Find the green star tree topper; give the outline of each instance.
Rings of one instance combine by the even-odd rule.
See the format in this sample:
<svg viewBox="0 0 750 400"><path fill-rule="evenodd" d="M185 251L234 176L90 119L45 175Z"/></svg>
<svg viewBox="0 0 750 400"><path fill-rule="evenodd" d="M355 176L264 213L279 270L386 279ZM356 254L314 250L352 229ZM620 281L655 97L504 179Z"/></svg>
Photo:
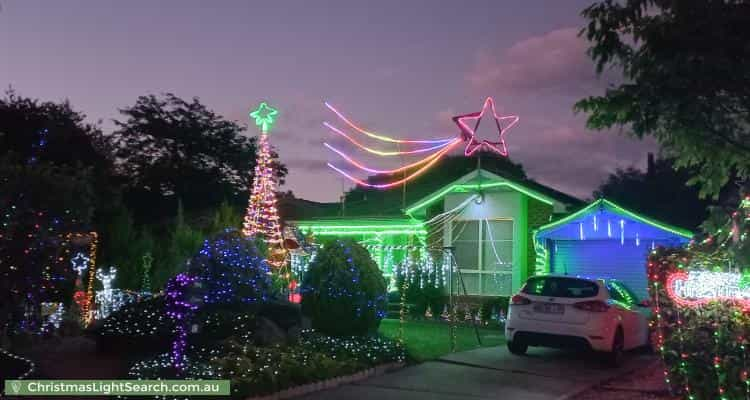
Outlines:
<svg viewBox="0 0 750 400"><path fill-rule="evenodd" d="M267 134L273 126L278 112L275 108L268 106L266 102L261 102L257 109L250 113L250 117L254 119L257 127L261 130L262 134Z"/></svg>

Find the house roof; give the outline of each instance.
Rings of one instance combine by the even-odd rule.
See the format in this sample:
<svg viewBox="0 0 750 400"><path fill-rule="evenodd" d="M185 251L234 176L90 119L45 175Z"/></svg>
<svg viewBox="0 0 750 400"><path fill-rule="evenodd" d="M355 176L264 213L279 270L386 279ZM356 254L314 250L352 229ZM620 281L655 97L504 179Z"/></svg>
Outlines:
<svg viewBox="0 0 750 400"><path fill-rule="evenodd" d="M347 218L341 217L337 218L316 219L305 221L296 221L295 223L300 230L304 232L310 232L318 236L333 235L337 236L352 235L367 235L371 234L386 235L423 235L427 233L426 228L422 222L411 218Z"/></svg>
<svg viewBox="0 0 750 400"><path fill-rule="evenodd" d="M669 225L624 208L611 201L602 198L565 217L538 228L534 235L536 239L554 239L558 240L595 239L676 240L683 243L688 241L694 235L691 231Z"/></svg>
<svg viewBox="0 0 750 400"><path fill-rule="evenodd" d="M286 220L298 221L343 218L344 220L378 218L404 218L420 215L420 209L431 204L447 193L477 190L481 181L481 187L486 189L506 187L513 190L519 191L548 203L564 205L568 208L584 204L581 200L541 184L530 179L495 170L481 169L481 176L474 167L467 172L450 169L436 177L430 177L418 183L388 190L362 189L348 195L344 206L340 203L321 203L295 198L279 198L280 215ZM458 171L464 173L455 178Z"/></svg>
<svg viewBox="0 0 750 400"><path fill-rule="evenodd" d="M476 169L436 191L419 199L408 206L404 211L408 215L414 216L423 213L426 208L449 193L457 193L496 188L506 188L517 191L543 202L554 206L557 211L564 212L568 207L580 205L583 201L528 179L514 179L482 169Z"/></svg>
<svg viewBox="0 0 750 400"><path fill-rule="evenodd" d="M280 217L287 221L294 220L304 220L317 218L334 217L340 215L341 211L341 204L332 202L330 203L317 202L289 196L284 196L279 198L277 204Z"/></svg>

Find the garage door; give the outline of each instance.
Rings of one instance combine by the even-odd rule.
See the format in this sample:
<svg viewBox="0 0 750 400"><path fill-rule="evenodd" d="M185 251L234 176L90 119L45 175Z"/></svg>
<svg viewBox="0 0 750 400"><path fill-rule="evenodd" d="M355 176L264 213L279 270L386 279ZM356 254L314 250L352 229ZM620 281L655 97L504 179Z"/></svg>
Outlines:
<svg viewBox="0 0 750 400"><path fill-rule="evenodd" d="M650 247L641 243L640 247L632 243L627 243L620 245L619 241L583 241L578 240L574 241L553 241L550 253L551 259L550 267L552 273L594 277L613 278L622 281L636 293L640 299L648 299L646 269L647 257Z"/></svg>

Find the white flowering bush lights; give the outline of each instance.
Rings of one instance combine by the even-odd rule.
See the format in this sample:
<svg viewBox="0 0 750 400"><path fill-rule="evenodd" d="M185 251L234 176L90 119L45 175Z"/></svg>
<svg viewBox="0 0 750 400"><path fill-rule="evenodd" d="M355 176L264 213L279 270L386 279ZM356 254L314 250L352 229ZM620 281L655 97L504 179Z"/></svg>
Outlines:
<svg viewBox="0 0 750 400"><path fill-rule="evenodd" d="M260 347L254 346L234 336L212 347L192 347L186 354L187 361L182 377L190 379L231 379L232 397L239 399L273 393L286 389L367 370L380 365L405 362L405 353L403 348L398 342L376 337L360 337L332 338L310 331L306 331L298 344L289 346ZM163 378L171 369L170 355L166 353L152 359L134 364L129 373L129 378L138 379L150 379Z"/></svg>
<svg viewBox="0 0 750 400"><path fill-rule="evenodd" d="M116 351L125 349L129 352L140 352L157 351L170 343L175 333L175 322L166 314L166 298L162 296L156 296L139 302L127 304L104 320L100 327L94 329L99 337L99 343L102 349Z"/></svg>

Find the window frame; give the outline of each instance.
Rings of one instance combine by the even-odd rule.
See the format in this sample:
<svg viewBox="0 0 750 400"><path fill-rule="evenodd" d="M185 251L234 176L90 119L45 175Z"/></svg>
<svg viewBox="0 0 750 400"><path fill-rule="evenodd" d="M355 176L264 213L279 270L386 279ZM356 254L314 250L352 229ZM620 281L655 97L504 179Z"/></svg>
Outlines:
<svg viewBox="0 0 750 400"><path fill-rule="evenodd" d="M475 219L469 218L456 218L450 222L450 245L455 248L456 239L454 236L455 229L458 224L476 222L477 224L477 241L467 240L464 242L475 243L477 254L477 263L476 268L465 268L460 265L456 259L457 266L462 274L467 273L477 276L477 293L468 293L468 295L488 296L484 291L484 276L500 275L509 277L511 282L510 289L507 295L512 295L512 280L514 266L515 240L515 235L516 223L514 219L509 217L498 217L494 218ZM494 243L510 243L510 259L508 271L493 271L485 269L484 256L485 247ZM510 239L498 239L493 237L494 240L484 239L485 227L491 229L491 222L510 222L511 225L510 230L511 234ZM489 294L489 295L502 296L506 294ZM485 221L489 223L485 225Z"/></svg>

